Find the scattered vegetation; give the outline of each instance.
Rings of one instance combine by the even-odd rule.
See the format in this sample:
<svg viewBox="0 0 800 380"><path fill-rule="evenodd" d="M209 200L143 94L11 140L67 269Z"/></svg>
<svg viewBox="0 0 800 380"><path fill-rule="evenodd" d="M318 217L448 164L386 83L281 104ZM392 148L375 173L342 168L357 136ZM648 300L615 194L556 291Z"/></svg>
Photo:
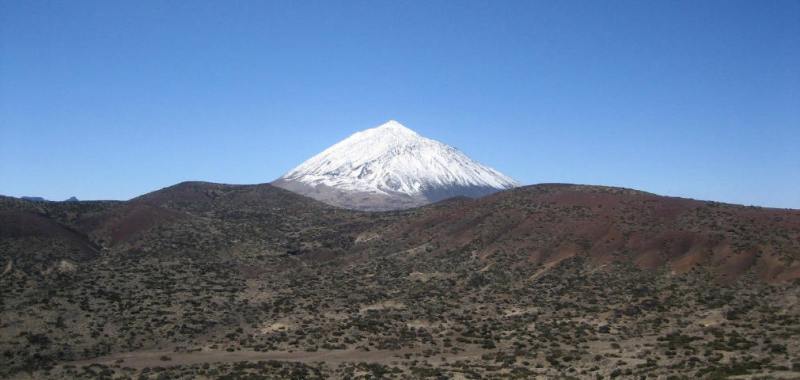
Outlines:
<svg viewBox="0 0 800 380"><path fill-rule="evenodd" d="M622 189L579 189L587 198L552 188L527 189L477 201L460 200L404 212L361 213L335 209L269 186L244 187L191 183L169 188L129 202L36 203L0 198L0 378L28 373L35 378L267 378L535 378L724 378L740 375L765 377L800 376L800 281L768 281L755 265L734 272L714 263L714 252L707 253L706 262L686 268L673 264L697 249L714 249L720 245L740 245L731 255L751 249L795 260L800 255L796 213L788 212L773 226L755 211L724 205L650 202L658 197ZM640 265L646 248L668 259L653 265ZM599 228L584 221L604 220L614 217ZM643 241L640 252L630 248Z"/></svg>

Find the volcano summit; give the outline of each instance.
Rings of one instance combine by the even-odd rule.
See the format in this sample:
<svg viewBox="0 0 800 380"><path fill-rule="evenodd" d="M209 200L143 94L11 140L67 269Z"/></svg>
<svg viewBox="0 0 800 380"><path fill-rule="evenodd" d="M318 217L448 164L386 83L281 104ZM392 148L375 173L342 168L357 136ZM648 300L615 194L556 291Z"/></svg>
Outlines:
<svg viewBox="0 0 800 380"><path fill-rule="evenodd" d="M420 135L396 121L392 120L379 126L356 133L314 156L275 181L273 185L308 196L335 206L353 209L377 211L415 207L457 196L478 197L519 186L515 180L491 168L474 161L455 148Z"/></svg>

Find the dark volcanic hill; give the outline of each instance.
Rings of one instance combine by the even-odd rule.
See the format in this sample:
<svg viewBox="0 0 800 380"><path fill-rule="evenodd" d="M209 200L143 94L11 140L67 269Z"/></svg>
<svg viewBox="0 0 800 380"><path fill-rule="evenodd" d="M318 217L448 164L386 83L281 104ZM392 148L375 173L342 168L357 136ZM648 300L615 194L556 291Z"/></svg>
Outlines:
<svg viewBox="0 0 800 380"><path fill-rule="evenodd" d="M318 253L327 249L343 249L348 245L346 230L358 230L360 225L370 225L384 218L380 215L355 212L339 209L268 184L252 185L229 185L200 182L184 182L133 199L110 210L102 224L93 227L89 232L116 250L136 249L154 253L160 252L208 254L233 249L238 251L254 249L260 252L287 253Z"/></svg>
<svg viewBox="0 0 800 380"><path fill-rule="evenodd" d="M32 273L40 272L45 273L55 270L69 269L73 263L83 262L96 258L100 249L85 236L45 216L22 210L2 210L0 214L0 243L0 252L4 253L0 259L4 274L17 270Z"/></svg>
<svg viewBox="0 0 800 380"><path fill-rule="evenodd" d="M0 377L29 375L35 378L167 377L363 378L488 377L663 377L678 374L703 378L722 378L735 375L800 376L800 212L673 198L622 188L553 184L517 188L477 199L455 198L417 209L372 213L337 208L271 185L227 185L187 181L125 202L32 202L0 196Z"/></svg>
<svg viewBox="0 0 800 380"><path fill-rule="evenodd" d="M403 242L411 246L429 243L432 255L454 251L471 252L489 263L501 258L513 267L531 264L547 267L570 257L582 256L601 266L613 261L628 262L645 269L667 268L677 273L698 269L708 270L721 280L733 280L746 273L751 273L766 281L785 281L800 278L800 211L750 207L661 196L634 190L607 187L558 184L545 184L514 189L476 200L453 202L436 207L419 209L415 215L398 221L388 232L387 240Z"/></svg>

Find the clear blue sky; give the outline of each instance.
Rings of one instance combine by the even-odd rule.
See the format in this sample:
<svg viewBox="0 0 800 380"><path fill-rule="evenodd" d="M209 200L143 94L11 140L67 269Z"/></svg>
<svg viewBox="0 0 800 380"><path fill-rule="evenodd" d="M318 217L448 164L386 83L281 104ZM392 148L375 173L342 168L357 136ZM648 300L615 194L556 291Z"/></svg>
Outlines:
<svg viewBox="0 0 800 380"><path fill-rule="evenodd" d="M0 1L0 194L41 196L59 201L73 195L83 199L125 199L185 180L243 183L267 183L312 155L355 132L394 118L424 135L458 147L472 157L526 183L563 182L625 186L668 195L768 206L800 208L800 1L291 1Z"/></svg>

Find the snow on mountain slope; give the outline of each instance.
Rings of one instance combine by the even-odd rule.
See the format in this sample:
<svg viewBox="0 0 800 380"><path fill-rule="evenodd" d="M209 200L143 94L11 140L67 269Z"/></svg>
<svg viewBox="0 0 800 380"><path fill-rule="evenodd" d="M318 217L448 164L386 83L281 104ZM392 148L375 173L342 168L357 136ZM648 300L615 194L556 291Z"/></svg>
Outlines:
<svg viewBox="0 0 800 380"><path fill-rule="evenodd" d="M331 195L323 196L319 194L321 189L331 189L340 195L362 194L366 197L405 197L409 200L405 206L387 206L388 209L411 207L458 195L477 196L517 186L517 181L471 159L458 150L445 144L422 136L391 119L383 125L356 133L309 159L280 178L275 184L331 203ZM338 205L353 208L363 208L356 204Z"/></svg>

